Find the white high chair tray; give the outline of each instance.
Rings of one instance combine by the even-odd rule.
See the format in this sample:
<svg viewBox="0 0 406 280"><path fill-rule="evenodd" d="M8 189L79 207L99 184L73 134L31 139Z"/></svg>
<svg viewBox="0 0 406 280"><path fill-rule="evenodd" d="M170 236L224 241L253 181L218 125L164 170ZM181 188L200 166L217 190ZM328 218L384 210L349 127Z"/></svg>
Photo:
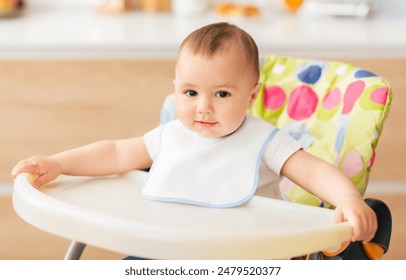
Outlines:
<svg viewBox="0 0 406 280"><path fill-rule="evenodd" d="M13 194L13 206L18 215L27 222L42 230L73 240L121 253L129 255L153 259L280 259L303 255L337 246L351 237L351 226L347 223L334 224L331 210L267 198L255 196L243 206L232 208L220 209L173 203L149 201L139 195L147 173L142 171L134 171L123 175L104 177L79 177L61 176L56 180L38 190L31 186L28 174L21 174L15 180Z"/></svg>

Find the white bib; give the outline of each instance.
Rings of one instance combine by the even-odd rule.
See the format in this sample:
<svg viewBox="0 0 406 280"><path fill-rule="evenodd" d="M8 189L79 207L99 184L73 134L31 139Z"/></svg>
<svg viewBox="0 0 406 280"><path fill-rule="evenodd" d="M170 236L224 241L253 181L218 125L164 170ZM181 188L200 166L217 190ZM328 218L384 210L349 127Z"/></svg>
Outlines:
<svg viewBox="0 0 406 280"><path fill-rule="evenodd" d="M248 115L240 128L229 136L217 138L205 138L185 128L179 120L172 121L163 126L161 132L160 149L150 171L149 176L142 190L143 197L154 200L186 203L210 207L231 207L243 204L253 196L257 187L259 169L263 153L268 143L278 131L274 126L264 121Z"/></svg>

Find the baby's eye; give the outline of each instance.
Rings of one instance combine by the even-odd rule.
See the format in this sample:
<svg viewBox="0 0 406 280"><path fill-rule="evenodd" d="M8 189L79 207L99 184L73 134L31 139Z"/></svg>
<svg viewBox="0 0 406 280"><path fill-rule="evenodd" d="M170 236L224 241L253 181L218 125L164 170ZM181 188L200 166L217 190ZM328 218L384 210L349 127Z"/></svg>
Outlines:
<svg viewBox="0 0 406 280"><path fill-rule="evenodd" d="M185 93L186 95L191 97L196 96L197 96L197 92L192 90L189 90L185 91Z"/></svg>
<svg viewBox="0 0 406 280"><path fill-rule="evenodd" d="M224 91L220 91L216 93L216 96L222 98L224 98L230 96L230 94L228 92Z"/></svg>

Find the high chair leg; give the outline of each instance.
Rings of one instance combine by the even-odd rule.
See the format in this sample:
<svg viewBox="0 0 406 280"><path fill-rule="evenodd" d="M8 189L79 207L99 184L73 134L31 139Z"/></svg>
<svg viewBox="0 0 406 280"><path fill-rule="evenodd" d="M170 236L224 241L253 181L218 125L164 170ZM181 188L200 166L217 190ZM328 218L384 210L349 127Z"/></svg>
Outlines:
<svg viewBox="0 0 406 280"><path fill-rule="evenodd" d="M66 254L64 258L64 260L79 260L86 246L86 244L73 240L70 245Z"/></svg>

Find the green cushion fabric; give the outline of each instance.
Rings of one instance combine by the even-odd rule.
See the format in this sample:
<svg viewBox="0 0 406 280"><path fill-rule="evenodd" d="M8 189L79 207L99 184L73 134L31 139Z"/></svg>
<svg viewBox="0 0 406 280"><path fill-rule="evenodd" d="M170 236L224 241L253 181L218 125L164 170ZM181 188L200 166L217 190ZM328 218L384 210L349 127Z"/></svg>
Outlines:
<svg viewBox="0 0 406 280"><path fill-rule="evenodd" d="M392 97L391 89L386 81L381 77L375 74L347 63L302 59L289 57L267 56L261 60L261 75L260 80L263 85L258 97L249 113L268 121L288 133L301 142L306 151L336 166L348 176L362 195L365 191L368 183L368 179L375 157L378 140L382 132L383 124L388 114ZM311 205L326 207L330 206L287 179L283 178L280 185L283 197L288 200ZM325 182L325 187L328 188L330 182Z"/></svg>

